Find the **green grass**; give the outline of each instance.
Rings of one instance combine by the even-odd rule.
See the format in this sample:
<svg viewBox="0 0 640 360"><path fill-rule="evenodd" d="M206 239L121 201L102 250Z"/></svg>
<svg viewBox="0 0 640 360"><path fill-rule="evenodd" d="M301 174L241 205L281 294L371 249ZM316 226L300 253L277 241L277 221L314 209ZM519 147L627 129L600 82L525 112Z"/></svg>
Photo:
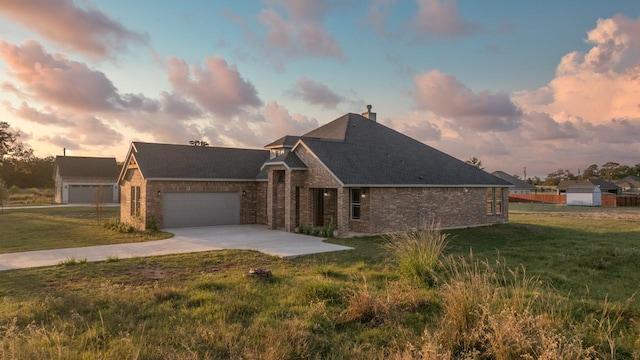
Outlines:
<svg viewBox="0 0 640 360"><path fill-rule="evenodd" d="M640 225L637 219L604 219L523 212L513 215L508 225L448 231L446 256L438 285L427 285L405 280L381 237L334 239L330 241L357 248L353 251L327 253L284 260L252 251L221 251L101 262L1 272L0 281L0 358L60 358L185 359L204 358L323 359L372 358L399 359L420 358L458 358L479 352L487 358L513 358L523 353L552 354L554 350L575 358L592 353L597 358L638 359L640 355L640 304L638 297L628 300L640 283ZM253 279L243 275L252 267L272 270L273 278ZM515 270L521 264L527 271ZM511 343L524 344L521 349Z"/></svg>
<svg viewBox="0 0 640 360"><path fill-rule="evenodd" d="M155 240L169 237L172 235L166 232L144 233L118 233L97 225L95 208L89 207L55 207L53 208L29 209L10 209L0 215L0 227L2 234L2 241L0 241L0 253L5 253L86 246L136 242ZM119 207L103 207L102 212L102 222L111 217L119 218Z"/></svg>

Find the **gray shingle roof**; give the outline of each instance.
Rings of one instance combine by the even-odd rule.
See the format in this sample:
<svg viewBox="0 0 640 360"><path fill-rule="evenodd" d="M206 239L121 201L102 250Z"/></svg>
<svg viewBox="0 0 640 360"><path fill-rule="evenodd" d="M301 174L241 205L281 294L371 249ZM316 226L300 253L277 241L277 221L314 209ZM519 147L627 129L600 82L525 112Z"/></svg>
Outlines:
<svg viewBox="0 0 640 360"><path fill-rule="evenodd" d="M302 136L301 140L344 185L381 185L392 186L396 185L437 186L511 186L511 184L475 167L358 114L349 113L325 125Z"/></svg>
<svg viewBox="0 0 640 360"><path fill-rule="evenodd" d="M306 165L294 152L288 152L284 154L276 157L265 162L263 166L274 165L279 165L283 164L291 169L307 169Z"/></svg>
<svg viewBox="0 0 640 360"><path fill-rule="evenodd" d="M68 156L57 156L55 160L55 166L59 175L63 178L67 178L71 177L78 178L88 178L117 179L121 168L117 163L115 158L84 157Z"/></svg>
<svg viewBox="0 0 640 360"><path fill-rule="evenodd" d="M281 138L267 145L265 145L265 148L278 148L282 147L287 148L291 148L296 144L300 137L298 136L286 135Z"/></svg>
<svg viewBox="0 0 640 360"><path fill-rule="evenodd" d="M210 147L134 142L133 146L135 150L133 154L143 175L147 179L218 179L241 180L255 180L258 176L262 164L269 159L269 150L260 150L214 147Z"/></svg>
<svg viewBox="0 0 640 360"><path fill-rule="evenodd" d="M502 171L495 171L491 173L491 174L500 178L514 185L516 187L513 189L525 189L532 190L536 188L535 186L528 183L506 173Z"/></svg>
<svg viewBox="0 0 640 360"><path fill-rule="evenodd" d="M594 185L599 187L603 191L608 191L613 190L615 191L620 190L620 187L613 183L599 178L590 178L583 180L562 180L557 186L557 190L565 190L569 187L573 185Z"/></svg>

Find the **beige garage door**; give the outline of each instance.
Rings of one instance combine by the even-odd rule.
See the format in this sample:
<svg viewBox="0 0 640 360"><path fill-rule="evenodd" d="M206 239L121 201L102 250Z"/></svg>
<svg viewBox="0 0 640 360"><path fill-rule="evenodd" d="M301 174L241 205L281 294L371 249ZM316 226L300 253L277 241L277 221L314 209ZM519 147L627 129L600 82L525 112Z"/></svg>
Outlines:
<svg viewBox="0 0 640 360"><path fill-rule="evenodd" d="M236 192L220 192L218 193L163 193L163 220L164 228L190 227L225 225L240 224L240 195Z"/></svg>

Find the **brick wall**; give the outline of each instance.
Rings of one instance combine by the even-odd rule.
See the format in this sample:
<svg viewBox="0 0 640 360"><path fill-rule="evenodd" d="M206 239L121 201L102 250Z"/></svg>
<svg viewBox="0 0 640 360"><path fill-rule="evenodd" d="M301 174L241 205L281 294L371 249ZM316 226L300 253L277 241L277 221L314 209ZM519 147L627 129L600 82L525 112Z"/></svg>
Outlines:
<svg viewBox="0 0 640 360"><path fill-rule="evenodd" d="M502 223L508 222L508 203L506 195L507 191L503 192L503 214L488 215L486 211L487 207L487 201L486 188L370 188L368 192L367 201L370 207L368 213L364 213L370 219L363 219L364 226L368 220L368 228L370 233L380 233L405 230L415 228L426 228L433 224L445 228L475 226Z"/></svg>

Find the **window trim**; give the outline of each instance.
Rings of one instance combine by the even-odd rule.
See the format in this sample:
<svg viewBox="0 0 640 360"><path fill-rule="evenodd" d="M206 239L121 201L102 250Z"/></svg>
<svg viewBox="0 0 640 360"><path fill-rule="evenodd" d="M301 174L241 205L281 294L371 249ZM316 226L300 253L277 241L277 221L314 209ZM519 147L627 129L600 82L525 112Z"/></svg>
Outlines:
<svg viewBox="0 0 640 360"><path fill-rule="evenodd" d="M487 215L498 215L503 214L503 200L504 192L503 188L497 187L493 188L487 188Z"/></svg>
<svg viewBox="0 0 640 360"><path fill-rule="evenodd" d="M131 190L130 195L131 195L130 210L130 215L134 217L136 216L140 216L141 202L141 191L140 186L131 186Z"/></svg>
<svg viewBox="0 0 640 360"><path fill-rule="evenodd" d="M362 193L362 189L358 188L351 188L350 191L350 219L353 220L361 220L362 216L361 211ZM354 201L354 197L356 190L359 194L358 197L358 201ZM358 208L358 215L356 218L354 215L354 209Z"/></svg>

